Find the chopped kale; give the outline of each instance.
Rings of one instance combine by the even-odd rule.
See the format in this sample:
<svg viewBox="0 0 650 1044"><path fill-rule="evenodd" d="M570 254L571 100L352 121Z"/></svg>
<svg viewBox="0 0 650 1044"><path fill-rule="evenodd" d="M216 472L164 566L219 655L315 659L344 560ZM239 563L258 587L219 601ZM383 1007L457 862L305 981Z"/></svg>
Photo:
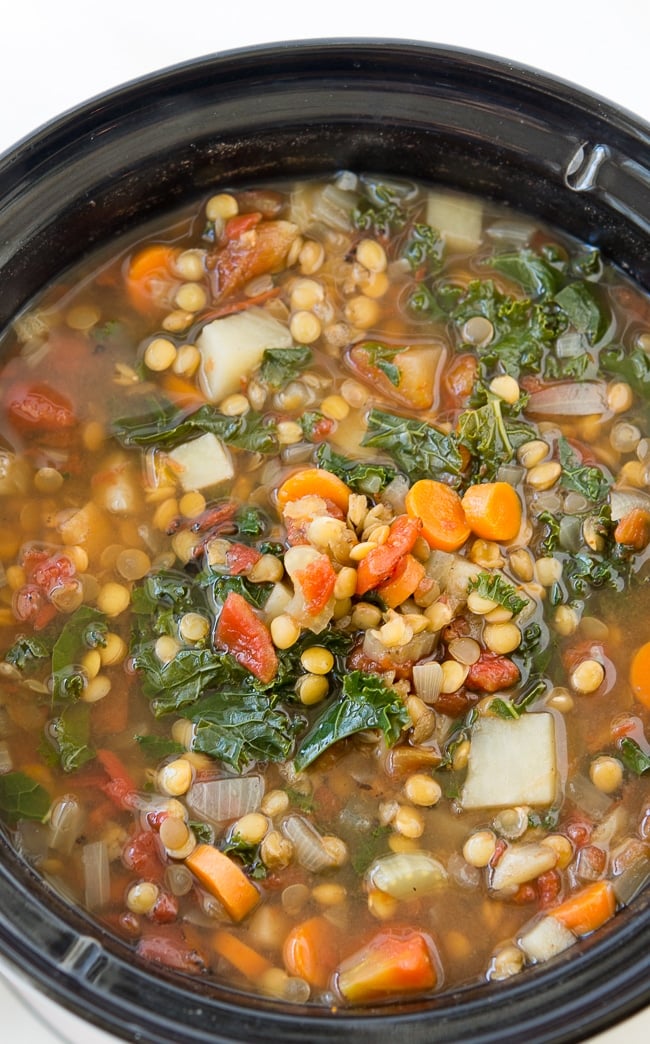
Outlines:
<svg viewBox="0 0 650 1044"><path fill-rule="evenodd" d="M519 597L514 586L497 573L482 572L469 581L468 591L475 591L482 597L495 602L509 611L515 616L528 604L528 599Z"/></svg>
<svg viewBox="0 0 650 1044"><path fill-rule="evenodd" d="M534 429L521 421L508 417L509 406L496 396L490 395L488 402L477 409L468 410L461 414L458 423L458 442L469 450L473 459L472 480L492 481L495 477L501 465L512 460L518 447L536 437Z"/></svg>
<svg viewBox="0 0 650 1044"><path fill-rule="evenodd" d="M274 705L273 699L263 692L244 692L240 687L228 691L222 690L205 695L194 705L180 710L181 715L192 721L194 726L193 750L208 755L233 767L238 773L254 762L285 761L290 754L296 732L304 724L298 715L291 716L284 710Z"/></svg>
<svg viewBox="0 0 650 1044"><path fill-rule="evenodd" d="M266 454L275 453L278 448L276 425L272 419L253 411L237 416L228 416L220 413L214 406L207 404L189 415L166 400L153 398L148 401L149 411L145 416L124 417L113 422L113 433L124 447L143 446L173 447L188 440L194 435L210 432L236 448Z"/></svg>
<svg viewBox="0 0 650 1044"><path fill-rule="evenodd" d="M628 353L621 347L611 347L600 352L599 361L601 370L605 373L622 377L644 400L650 400L650 355L640 348L636 348Z"/></svg>
<svg viewBox="0 0 650 1044"><path fill-rule="evenodd" d="M643 775L650 770L650 755L644 752L638 743L629 737L626 737L621 740L620 747L622 759L625 765L630 771L636 775Z"/></svg>
<svg viewBox="0 0 650 1044"><path fill-rule="evenodd" d="M583 282L574 282L567 285L555 294L554 300L562 309L567 316L573 328L586 336L591 346L601 339L609 323L609 318L590 284Z"/></svg>
<svg viewBox="0 0 650 1044"><path fill-rule="evenodd" d="M395 356L404 350L404 348L385 345L379 342L370 341L362 343L361 347L366 354L370 365L374 366L384 374L393 386L398 387L400 386L401 375L399 367L394 363Z"/></svg>
<svg viewBox="0 0 650 1044"><path fill-rule="evenodd" d="M424 422L395 415L376 409L371 409L367 417L368 430L361 444L383 450L392 458L399 469L410 476L412 481L433 477L447 482L455 487L460 485L463 463L455 438Z"/></svg>
<svg viewBox="0 0 650 1044"><path fill-rule="evenodd" d="M45 788L22 771L13 771L6 773L0 774L0 808L13 824L23 819L43 820L47 814L50 806L51 800Z"/></svg>
<svg viewBox="0 0 650 1044"><path fill-rule="evenodd" d="M520 283L526 293L534 297L543 297L557 293L561 285L562 275L554 265L529 248L519 251L494 255L485 263L508 277Z"/></svg>
<svg viewBox="0 0 650 1044"><path fill-rule="evenodd" d="M276 391L284 387L311 364L313 357L312 349L307 346L300 346L292 348L268 348L264 352L259 372L260 379L271 391Z"/></svg>
<svg viewBox="0 0 650 1044"><path fill-rule="evenodd" d="M403 255L407 260L411 270L415 271L423 267L430 271L436 271L441 267L444 257L444 241L437 230L427 224L421 223L415 223L411 229L405 246Z"/></svg>
<svg viewBox="0 0 650 1044"><path fill-rule="evenodd" d="M352 460L334 451L328 443L321 443L316 453L316 459L318 466L335 474L340 478L355 492L375 497L395 478L396 470L389 465L372 462Z"/></svg>
<svg viewBox="0 0 650 1044"><path fill-rule="evenodd" d="M605 499L610 489L610 483L600 468L594 465L585 465L581 464L568 441L564 437L560 437L558 441L562 471L560 482L566 488L580 493L588 499L595 502L599 502Z"/></svg>
<svg viewBox="0 0 650 1044"><path fill-rule="evenodd" d="M183 745L178 743L170 738L154 734L136 734L134 738L145 755L153 761L158 762L171 755L182 755L185 751Z"/></svg>
<svg viewBox="0 0 650 1044"><path fill-rule="evenodd" d="M20 635L8 650L5 656L5 661L24 673L29 673L37 668L42 661L48 659L50 652L45 642L32 635Z"/></svg>
<svg viewBox="0 0 650 1044"><path fill-rule="evenodd" d="M376 676L360 671L353 671L344 677L340 696L329 701L300 743L294 761L296 768L300 771L307 767L325 750L340 740L366 729L381 728L388 745L395 744L402 731L411 723L408 712L399 694L388 687Z"/></svg>
<svg viewBox="0 0 650 1044"><path fill-rule="evenodd" d="M64 708L60 715L51 722L48 729L48 736L51 741L61 767L66 772L71 772L78 769L95 757L95 752L90 743L90 705L82 702L77 702Z"/></svg>

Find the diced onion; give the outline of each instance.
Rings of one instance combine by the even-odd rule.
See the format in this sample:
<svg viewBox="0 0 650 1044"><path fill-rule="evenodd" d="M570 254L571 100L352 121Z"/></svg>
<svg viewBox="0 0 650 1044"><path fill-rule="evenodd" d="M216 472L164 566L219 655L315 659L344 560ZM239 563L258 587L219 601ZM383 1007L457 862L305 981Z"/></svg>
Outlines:
<svg viewBox="0 0 650 1044"><path fill-rule="evenodd" d="M605 385L601 382L587 381L555 384L531 394L529 401L529 409L531 413L547 416L577 416L604 415L610 412L607 400Z"/></svg>
<svg viewBox="0 0 650 1044"><path fill-rule="evenodd" d="M313 872L317 872L335 866L335 859L325 846L321 835L308 820L301 816L293 815L285 819L282 826L283 833L292 841L296 857L301 866Z"/></svg>
<svg viewBox="0 0 650 1044"><path fill-rule="evenodd" d="M218 825L233 820L258 809L264 793L264 784L261 776L253 775L238 777L228 777L212 780L194 782L186 796L187 805L193 813L215 825Z"/></svg>
<svg viewBox="0 0 650 1044"><path fill-rule="evenodd" d="M577 775L567 782L567 796L583 811L591 818L599 820L608 812L612 805L612 797L597 789L589 779L581 775Z"/></svg>
<svg viewBox="0 0 650 1044"><path fill-rule="evenodd" d="M82 851L82 862L84 875L85 897L85 905L90 910L99 910L107 904L110 896L110 870L107 844L103 841L98 841L85 844Z"/></svg>
<svg viewBox="0 0 650 1044"><path fill-rule="evenodd" d="M629 904L637 894L643 890L650 879L650 860L644 858L635 862L621 874L612 880L613 889L617 902L623 905Z"/></svg>
<svg viewBox="0 0 650 1044"><path fill-rule="evenodd" d="M83 830L84 812L76 798L72 795L65 795L57 800L52 807L50 815L50 846L62 854L69 855L77 839Z"/></svg>
<svg viewBox="0 0 650 1044"><path fill-rule="evenodd" d="M610 494L611 517L614 521L618 521L631 511L637 508L650 511L650 496L639 490L612 490Z"/></svg>
<svg viewBox="0 0 650 1044"><path fill-rule="evenodd" d="M411 899L431 893L447 882L449 876L443 865L425 851L391 853L379 858L369 867L368 880L371 886L399 900Z"/></svg>
<svg viewBox="0 0 650 1044"><path fill-rule="evenodd" d="M428 662L415 664L413 668L413 681L416 693L426 704L434 704L439 697L442 685L443 673L441 666L437 661L430 661Z"/></svg>

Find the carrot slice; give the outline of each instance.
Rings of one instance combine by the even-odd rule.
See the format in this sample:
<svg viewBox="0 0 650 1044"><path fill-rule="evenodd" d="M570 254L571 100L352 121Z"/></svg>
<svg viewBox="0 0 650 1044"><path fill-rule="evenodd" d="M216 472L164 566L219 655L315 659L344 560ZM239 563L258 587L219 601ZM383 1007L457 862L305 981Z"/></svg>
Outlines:
<svg viewBox="0 0 650 1044"><path fill-rule="evenodd" d="M422 534L433 549L451 552L457 551L466 542L470 535L470 530L460 497L455 490L443 483L429 479L423 479L416 482L407 493L405 501L407 512L412 518L419 518L422 522Z"/></svg>
<svg viewBox="0 0 650 1044"><path fill-rule="evenodd" d="M288 972L292 975L302 978L311 985L322 989L326 988L339 960L339 945L336 931L332 923L322 916L315 916L295 926L286 937L283 950L283 959Z"/></svg>
<svg viewBox="0 0 650 1044"><path fill-rule="evenodd" d="M132 304L138 311L145 314L154 309L165 307L167 297L177 280L173 274L173 266L178 250L166 244L149 244L131 258L126 273L125 281L127 293Z"/></svg>
<svg viewBox="0 0 650 1044"><path fill-rule="evenodd" d="M423 935L418 932L399 933L384 931L373 938L370 943L343 963L338 973L338 988L347 1001L362 1003L387 996L434 989L437 981L437 974L430 947Z"/></svg>
<svg viewBox="0 0 650 1044"><path fill-rule="evenodd" d="M201 843L185 859L186 865L198 879L202 886L220 901L233 921L239 922L250 913L260 900L260 894L241 868L228 856L212 845Z"/></svg>
<svg viewBox="0 0 650 1044"><path fill-rule="evenodd" d="M306 468L293 473L286 478L277 491L277 500L280 511L290 502L306 496L314 495L333 502L343 513L347 512L351 492L348 486L337 476L325 469L315 468Z"/></svg>
<svg viewBox="0 0 650 1044"><path fill-rule="evenodd" d="M617 543L631 548L636 551L643 550L650 541L650 512L641 508L634 508L620 519L614 531L614 538Z"/></svg>
<svg viewBox="0 0 650 1044"><path fill-rule="evenodd" d="M507 482L497 482L477 484L469 487L462 498L462 504L468 524L475 535L484 539L502 542L514 539L519 532L522 518L522 508L520 498L514 489Z"/></svg>
<svg viewBox="0 0 650 1044"><path fill-rule="evenodd" d="M377 591L387 606L394 609L400 605L415 592L425 575L425 567L413 555L407 554L401 559L388 580L378 586Z"/></svg>
<svg viewBox="0 0 650 1044"><path fill-rule="evenodd" d="M412 550L421 532L422 524L419 518L412 518L407 515L400 515L391 524L388 537L384 543L374 548L360 561L357 571L356 595L362 595L390 578L402 558Z"/></svg>
<svg viewBox="0 0 650 1044"><path fill-rule="evenodd" d="M251 982L257 980L272 967L271 962L237 937L223 930L216 933L213 939L213 946L217 953L224 958Z"/></svg>
<svg viewBox="0 0 650 1044"><path fill-rule="evenodd" d="M598 928L614 915L616 907L616 901L612 885L608 880L599 880L588 885L556 907L547 912L578 936L586 934Z"/></svg>
<svg viewBox="0 0 650 1044"><path fill-rule="evenodd" d="M630 683L636 700L644 706L650 709L650 642L645 642L636 652L632 660L630 670Z"/></svg>

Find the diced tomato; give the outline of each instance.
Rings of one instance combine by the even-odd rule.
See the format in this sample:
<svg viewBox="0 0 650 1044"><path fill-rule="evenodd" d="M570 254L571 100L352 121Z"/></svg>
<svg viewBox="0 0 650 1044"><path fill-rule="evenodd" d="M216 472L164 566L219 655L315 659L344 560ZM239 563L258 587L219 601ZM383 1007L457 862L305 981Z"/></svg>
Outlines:
<svg viewBox="0 0 650 1044"><path fill-rule="evenodd" d="M519 669L515 663L505 656L488 651L483 651L478 660L470 668L465 684L468 689L482 692L493 693L505 688L511 687L519 682L521 676Z"/></svg>
<svg viewBox="0 0 650 1044"><path fill-rule="evenodd" d="M224 229L224 234L227 239L231 240L238 239L244 232L248 231L258 225L262 219L262 214L258 212L248 212L250 213L239 214L227 220Z"/></svg>
<svg viewBox="0 0 650 1044"><path fill-rule="evenodd" d="M136 790L134 782L119 758L113 751L106 749L99 749L97 753L97 758L109 777L108 781L102 785L101 789L118 807L127 809L132 807L133 799Z"/></svg>
<svg viewBox="0 0 650 1044"><path fill-rule="evenodd" d="M336 582L336 574L328 556L323 554L308 565L304 570L300 570L295 573L295 578L299 585L305 601L306 610L309 615L316 616L324 609L333 593Z"/></svg>
<svg viewBox="0 0 650 1044"><path fill-rule="evenodd" d="M168 892L161 892L156 901L148 916L150 920L157 924L167 924L172 923L177 919L179 911L179 905L178 900L175 896Z"/></svg>
<svg viewBox="0 0 650 1044"><path fill-rule="evenodd" d="M22 586L19 590L15 592L12 605L14 614L18 620L31 623L35 630L41 630L53 620L57 611L54 605L48 601L46 593L37 585L29 583Z"/></svg>
<svg viewBox="0 0 650 1044"><path fill-rule="evenodd" d="M233 218L235 230L239 229L237 236L227 238L225 245L219 248L208 260L207 265L211 269L213 293L216 300L220 300L240 289L247 283L258 276L275 271L281 266L297 234L297 227L289 222L280 220L260 221L250 228L251 215L242 215L241 219ZM250 223L244 230L240 227L246 222Z"/></svg>
<svg viewBox="0 0 650 1044"><path fill-rule="evenodd" d="M75 565L67 555L60 554L47 557L36 565L31 572L30 579L47 593L51 592L54 588L59 586L63 580L71 578L76 575Z"/></svg>
<svg viewBox="0 0 650 1044"><path fill-rule="evenodd" d="M362 595L390 577L402 557L411 551L420 534L422 523L420 519L402 515L397 517L391 525L389 535L385 543L372 549L358 565L356 594Z"/></svg>
<svg viewBox="0 0 650 1044"><path fill-rule="evenodd" d="M230 545L226 554L226 563L227 571L233 575L247 574L262 556L258 550L242 543L234 543Z"/></svg>
<svg viewBox="0 0 650 1044"><path fill-rule="evenodd" d="M246 668L264 683L270 682L276 674L278 664L276 652L268 629L255 613L252 607L243 596L231 591L225 600L219 619L216 632L216 642L232 655L240 665Z"/></svg>
<svg viewBox="0 0 650 1044"><path fill-rule="evenodd" d="M144 959L158 963L184 973L197 974L204 971L206 966L205 961L198 951L188 945L181 931L175 926L156 929L155 932L144 934L137 944L137 954Z"/></svg>
<svg viewBox="0 0 650 1044"><path fill-rule="evenodd" d="M164 867L161 861L159 844L156 835L151 831L142 831L132 837L126 842L122 851L122 861L125 867L144 879L156 882L160 881L164 873Z"/></svg>
<svg viewBox="0 0 650 1044"><path fill-rule="evenodd" d="M20 382L13 385L5 392L4 403L7 414L13 427L22 434L36 434L68 431L76 426L77 422L71 403L62 395L46 384L28 385Z"/></svg>
<svg viewBox="0 0 650 1044"><path fill-rule="evenodd" d="M552 905L558 897L560 893L562 885L562 881L561 876L557 870L549 870L538 877L536 881L539 899L540 908L544 909Z"/></svg>

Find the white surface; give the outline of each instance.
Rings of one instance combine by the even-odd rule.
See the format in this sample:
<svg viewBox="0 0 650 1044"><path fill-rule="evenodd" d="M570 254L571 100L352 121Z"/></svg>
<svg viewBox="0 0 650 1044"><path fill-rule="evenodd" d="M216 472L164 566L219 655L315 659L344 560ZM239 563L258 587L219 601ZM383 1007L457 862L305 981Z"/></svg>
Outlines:
<svg viewBox="0 0 650 1044"><path fill-rule="evenodd" d="M225 0L193 0L189 3L155 0L113 0L105 5L84 0L4 0L2 21L3 53L0 68L0 153L48 120L92 96L142 74L212 52L277 40L332 37L382 37L416 39L466 48L507 58L568 80L650 120L650 90L648 86L648 50L650 7L644 0L591 0L587 3L548 0L543 4L522 4L520 0L467 0L463 3L428 0L379 0L355 4L354 0L328 0L322 5L309 0L294 3L272 0L230 4ZM0 981L3 1039L29 1040L30 1044L53 1044L63 1038L44 1026L39 1016ZM650 1010L595 1039L590 1044L646 1044L650 1037ZM77 1038L88 1044L91 1034Z"/></svg>

